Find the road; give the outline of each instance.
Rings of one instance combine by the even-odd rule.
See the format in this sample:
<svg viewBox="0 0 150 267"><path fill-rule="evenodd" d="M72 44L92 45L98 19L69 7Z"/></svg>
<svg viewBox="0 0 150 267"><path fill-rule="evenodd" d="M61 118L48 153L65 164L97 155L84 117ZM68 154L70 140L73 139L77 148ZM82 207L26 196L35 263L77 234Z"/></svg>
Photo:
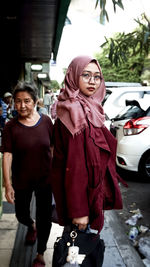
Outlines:
<svg viewBox="0 0 150 267"><path fill-rule="evenodd" d="M133 215L129 212L132 210L140 209L141 212L143 216L143 219L139 222L144 224L150 227L150 181L148 182L143 182L142 177L137 177L139 176L132 172L125 172L118 170L118 171L121 176L126 182L128 184L128 188L121 186L122 195L123 199L124 207L125 212L127 213L126 216L130 216Z"/></svg>
<svg viewBox="0 0 150 267"><path fill-rule="evenodd" d="M149 228L150 230L150 181L148 182L143 182L143 179L136 174L132 172L126 172L118 169L118 172L120 175L126 182L128 184L128 188L125 187L121 185L121 189L123 201L123 210L121 210L117 211L117 213L121 222L124 227L124 231L127 235L129 231L131 227L124 222L136 213L132 213L138 209L139 209L143 217L142 218L137 220L137 222L136 226L145 226ZM140 233L137 238L138 241L140 237L145 236L150 236L150 231L145 233Z"/></svg>

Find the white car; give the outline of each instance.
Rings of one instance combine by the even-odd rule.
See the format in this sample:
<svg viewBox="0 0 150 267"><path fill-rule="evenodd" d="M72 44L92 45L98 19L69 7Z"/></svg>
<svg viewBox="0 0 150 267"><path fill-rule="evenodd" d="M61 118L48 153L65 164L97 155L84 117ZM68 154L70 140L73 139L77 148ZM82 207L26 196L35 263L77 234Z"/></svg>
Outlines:
<svg viewBox="0 0 150 267"><path fill-rule="evenodd" d="M110 130L115 137L116 137L118 142L117 147L117 153L116 162L118 166L124 169L138 172L150 180L150 101L149 96L144 104L141 99L137 102L140 104L127 106L122 114L118 115L111 123Z"/></svg>
<svg viewBox="0 0 150 267"><path fill-rule="evenodd" d="M108 120L113 118L117 115L124 109L126 100L136 100L144 98L145 94L150 94L150 87L148 86L141 86L137 87L128 87L106 88L106 94L102 104L103 106L104 111Z"/></svg>

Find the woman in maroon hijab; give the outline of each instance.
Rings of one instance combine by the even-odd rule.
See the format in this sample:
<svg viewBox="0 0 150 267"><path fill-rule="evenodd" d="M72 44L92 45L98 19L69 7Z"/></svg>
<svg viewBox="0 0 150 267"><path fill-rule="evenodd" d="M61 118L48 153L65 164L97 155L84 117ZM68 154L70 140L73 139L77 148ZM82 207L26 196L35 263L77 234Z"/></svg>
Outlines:
<svg viewBox="0 0 150 267"><path fill-rule="evenodd" d="M99 64L96 60L86 56L78 56L70 63L65 78L65 90L58 96L57 113L57 119L54 128L54 151L52 175L52 185L58 214L59 224L65 226L72 223L78 226L79 230L84 230L90 226L90 229L97 230L96 232L100 232L103 226L104 220L103 210L108 209L122 209L122 203L121 196L118 184L118 176L116 172L116 166L115 162L116 152L116 140L104 125L105 115L101 103L105 94L105 86L103 76Z"/></svg>

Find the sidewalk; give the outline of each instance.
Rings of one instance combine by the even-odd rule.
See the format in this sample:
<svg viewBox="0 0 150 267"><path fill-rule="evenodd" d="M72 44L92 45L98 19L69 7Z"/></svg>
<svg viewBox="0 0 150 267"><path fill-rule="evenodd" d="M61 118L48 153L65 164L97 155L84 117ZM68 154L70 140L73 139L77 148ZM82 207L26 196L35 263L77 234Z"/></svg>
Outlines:
<svg viewBox="0 0 150 267"><path fill-rule="evenodd" d="M18 224L14 214L15 213L4 213L0 221L0 267L30 267L36 253L36 244L32 247L24 247L24 240L26 232L26 228L22 225ZM143 262L123 231L122 224L121 226L115 211L106 211L105 214L105 223L101 235L105 242L106 247L103 267L114 267L118 266L123 267L140 267L144 266ZM46 267L51 267L51 262L53 250L53 245L55 240L57 236L61 236L63 227L53 223L51 232L48 243L47 250L45 254Z"/></svg>
<svg viewBox="0 0 150 267"><path fill-rule="evenodd" d="M105 213L105 222L104 227L101 233L101 238L103 238L105 242L105 247L106 245L104 260L103 267L126 267L124 266L131 267L143 267L144 265L141 259L128 239L128 238L124 232L115 213L115 211L108 211L106 212ZM58 226L57 224L53 224L51 235L49 239L48 246L48 248L45 254L45 257L47 265L45 265L51 267L51 261L53 249L52 245L56 238L62 231L62 227Z"/></svg>

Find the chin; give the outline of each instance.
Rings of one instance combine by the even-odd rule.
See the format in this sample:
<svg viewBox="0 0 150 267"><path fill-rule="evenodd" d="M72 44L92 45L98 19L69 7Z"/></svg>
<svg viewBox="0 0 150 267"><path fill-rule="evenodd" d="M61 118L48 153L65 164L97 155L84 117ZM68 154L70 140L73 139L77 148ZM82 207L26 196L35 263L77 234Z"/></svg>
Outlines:
<svg viewBox="0 0 150 267"><path fill-rule="evenodd" d="M96 92L91 92L86 95L89 96L89 97L94 95L95 93Z"/></svg>
<svg viewBox="0 0 150 267"><path fill-rule="evenodd" d="M24 118L28 116L29 115L25 113L21 113L20 115L19 113L19 117L20 117Z"/></svg>

